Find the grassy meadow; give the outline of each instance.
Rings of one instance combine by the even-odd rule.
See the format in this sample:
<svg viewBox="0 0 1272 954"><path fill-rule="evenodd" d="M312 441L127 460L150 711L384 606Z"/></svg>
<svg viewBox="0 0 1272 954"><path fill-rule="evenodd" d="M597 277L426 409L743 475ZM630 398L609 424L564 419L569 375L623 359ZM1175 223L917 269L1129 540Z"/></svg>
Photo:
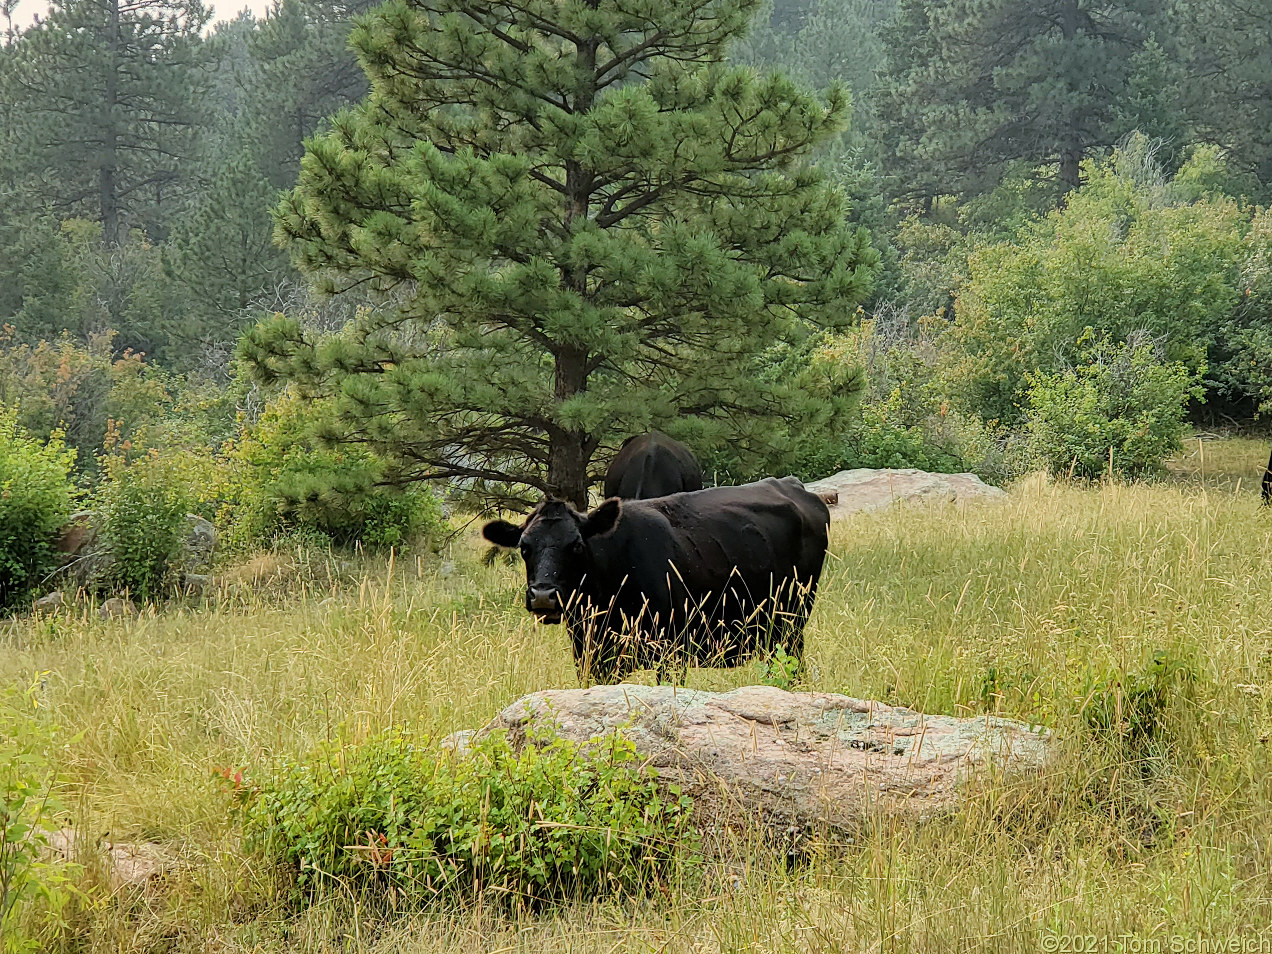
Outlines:
<svg viewBox="0 0 1272 954"><path fill-rule="evenodd" d="M523 693L576 683L564 630L535 624L520 607L521 566L483 566L474 523L439 557L342 563L322 553L263 555L226 571L216 600L107 622L87 612L0 622L0 684L24 684L44 672L40 699L64 730L64 799L78 828L114 841L157 841L180 859L172 874L143 891L107 892L90 858L83 877L98 890L67 909L66 949L80 951L553 951L1059 951L1107 950L1169 950L1180 939L1267 938L1272 924L1272 600L1272 515L1258 507L1257 485L1267 453L1265 441L1193 442L1161 484L1078 488L1031 478L1015 486L1007 504L900 508L836 524L808 639L806 686L954 714L996 712L1056 729L1058 755L1045 777L1023 786L981 785L956 816L919 825L875 818L849 846L818 852L793 867L764 852L712 861L665 896L572 906L516 917L478 906L385 916L336 897L297 916L283 911L266 873L243 854L216 771L225 767L259 771L328 737L355 741L396 723L436 736L479 725ZM760 680L760 665L732 670L689 670L689 686L720 690ZM1144 737L1103 731L1090 715L1097 704L1120 719L1145 714L1156 727ZM1153 674L1154 659L1182 673L1146 702L1130 698Z"/></svg>

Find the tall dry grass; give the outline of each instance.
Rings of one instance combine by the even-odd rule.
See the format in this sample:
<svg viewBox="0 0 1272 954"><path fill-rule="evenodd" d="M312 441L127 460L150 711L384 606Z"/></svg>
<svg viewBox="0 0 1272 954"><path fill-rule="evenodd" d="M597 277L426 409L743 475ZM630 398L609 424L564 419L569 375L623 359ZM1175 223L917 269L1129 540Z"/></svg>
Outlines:
<svg viewBox="0 0 1272 954"><path fill-rule="evenodd" d="M222 603L107 623L88 615L19 620L0 631L0 683L46 670L45 699L69 734L62 764L81 828L118 840L156 840L183 862L161 885L87 905L72 916L68 949L112 951L832 951L1059 950L1095 936L1111 951L1154 939L1256 937L1272 925L1272 798L1268 754L1272 721L1272 515L1258 508L1253 486L1217 469L1175 484L1082 489L1026 480L1004 505L912 507L837 524L807 639L807 686L951 713L997 712L1055 728L1060 752L1049 775L1023 790L987 783L970 794L965 811L923 825L874 818L846 849L811 852L793 867L760 851L713 865L671 896L513 917L477 907L387 918L337 901L285 918L258 866L242 857L214 771L223 766L258 768L331 736L356 740L396 722L436 735L476 726L523 693L575 683L573 662L561 628L536 626L521 608L521 568L481 565L477 540L462 541L444 563L402 562L289 573L255 567L229 584ZM1132 684L1159 652L1192 670L1194 681L1155 710L1163 723L1154 738L1134 746L1098 734L1085 716L1094 697ZM735 670L689 670L689 685L717 690L758 681L755 664ZM1066 947L1045 947L1058 935L1083 935ZM1244 463L1250 448L1218 450Z"/></svg>

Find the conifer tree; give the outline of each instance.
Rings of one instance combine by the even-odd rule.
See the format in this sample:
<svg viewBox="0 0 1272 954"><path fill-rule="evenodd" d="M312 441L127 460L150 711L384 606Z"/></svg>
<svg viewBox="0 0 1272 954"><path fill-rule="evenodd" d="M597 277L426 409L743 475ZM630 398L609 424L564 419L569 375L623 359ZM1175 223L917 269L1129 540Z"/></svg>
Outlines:
<svg viewBox="0 0 1272 954"><path fill-rule="evenodd" d="M366 442L400 463L400 479L460 478L487 485L530 487L585 505L599 450L654 425L671 430L699 449L764 453L804 429L815 429L839 411L834 384L761 373L765 351L850 321L871 283L876 257L865 234L845 223L845 197L801 160L844 121L845 95L834 88L824 101L784 77L725 66L725 54L758 6L757 0L531 0L393 0L361 19L351 38L372 85L368 98L308 144L298 184L277 210L278 231L300 266L332 291L367 283L398 295L396 307L375 310L333 339L307 342L295 320L279 319L251 333L244 348L265 375L284 375L338 396L341 440Z"/></svg>
<svg viewBox="0 0 1272 954"><path fill-rule="evenodd" d="M368 10L377 0L278 0L252 35L248 47L250 65L246 75L246 96L238 135L252 148L258 166L278 190L295 184L305 138L316 133L325 119L342 108L360 101L367 93L367 80L348 44L353 17Z"/></svg>
<svg viewBox="0 0 1272 954"><path fill-rule="evenodd" d="M1146 0L901 0L897 17L884 32L887 59L878 100L889 150L896 156L897 194L928 198L943 194L971 195L993 188L1013 162L1052 169L1057 201L1080 184L1081 161L1094 149L1108 147L1136 128L1151 136L1160 133L1151 123L1162 114L1155 108L1146 116L1129 114L1139 70L1157 68L1160 49L1152 44L1155 29L1161 25L1165 6Z"/></svg>
<svg viewBox="0 0 1272 954"><path fill-rule="evenodd" d="M1234 168L1254 174L1263 188L1261 199L1272 193L1272 0L1233 3L1228 0L1184 0L1175 5L1179 33L1188 54L1188 67L1192 78L1184 98L1188 115L1201 137L1227 149Z"/></svg>
<svg viewBox="0 0 1272 954"><path fill-rule="evenodd" d="M132 226L145 228L153 238L162 228L167 210L175 210L185 185L183 165L195 155L194 130L199 119L201 30L209 15L200 0L61 0L43 21L22 33L16 45L17 110L22 120L21 136L28 165L39 171L38 183L24 196L35 208L50 207L62 215L82 215L99 221L106 245L118 244Z"/></svg>
<svg viewBox="0 0 1272 954"><path fill-rule="evenodd" d="M193 306L206 317L216 319L241 313L257 295L290 273L284 254L273 245L270 210L278 196L245 147L214 170L191 210L183 217L173 237L172 272L193 294Z"/></svg>

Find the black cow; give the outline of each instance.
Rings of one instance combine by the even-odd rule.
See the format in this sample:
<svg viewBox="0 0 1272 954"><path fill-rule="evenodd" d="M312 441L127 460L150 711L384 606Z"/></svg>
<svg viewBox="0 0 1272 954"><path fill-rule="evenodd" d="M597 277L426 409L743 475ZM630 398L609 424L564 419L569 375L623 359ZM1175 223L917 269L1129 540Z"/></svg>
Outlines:
<svg viewBox="0 0 1272 954"><path fill-rule="evenodd" d="M1262 480L1261 488L1263 504L1268 505L1272 504L1272 458L1270 458Z"/></svg>
<svg viewBox="0 0 1272 954"><path fill-rule="evenodd" d="M638 500L608 499L589 514L577 512L565 502L550 498L538 506L520 527L499 519L484 525L484 538L503 547L519 546L527 568L526 608L544 623L566 622L581 680L618 681L635 668L658 667L660 679L668 667L685 665L732 666L782 645L792 656L802 656L804 625L812 609L827 546L828 507L793 477Z"/></svg>
<svg viewBox="0 0 1272 954"><path fill-rule="evenodd" d="M625 499L647 499L680 492L695 491L703 488L703 475L699 464L689 447L658 431L627 438L608 468L604 483L604 493L607 498L618 497Z"/></svg>

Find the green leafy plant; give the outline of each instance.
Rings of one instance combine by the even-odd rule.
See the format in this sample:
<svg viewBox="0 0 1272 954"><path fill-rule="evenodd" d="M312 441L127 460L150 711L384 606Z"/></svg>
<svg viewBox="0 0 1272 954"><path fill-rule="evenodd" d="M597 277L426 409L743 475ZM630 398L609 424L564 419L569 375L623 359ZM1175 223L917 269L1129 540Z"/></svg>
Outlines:
<svg viewBox="0 0 1272 954"><path fill-rule="evenodd" d="M1154 344L1137 335L1119 344L1106 337L1096 338L1089 328L1078 343L1083 347L1081 363L1060 371L1034 375L1028 394L1029 410L1027 420L1031 449L1053 474L1089 479L1106 474L1134 478L1160 470L1164 460L1179 449L1185 426L1185 414L1189 398L1202 398L1197 376L1181 363L1167 361Z"/></svg>
<svg viewBox="0 0 1272 954"><path fill-rule="evenodd" d="M760 680L763 684L787 690L795 688L800 682L803 675L803 662L801 658L787 653L784 647L780 646L761 664Z"/></svg>
<svg viewBox="0 0 1272 954"><path fill-rule="evenodd" d="M10 688L0 694L0 952L39 951L60 926L60 916L74 891L72 880L75 866L51 858L50 833L62 808L55 794L57 778L50 756L59 731L38 704L39 681L48 673L41 673L25 691ZM38 916L23 918L23 907L37 904L41 909Z"/></svg>
<svg viewBox="0 0 1272 954"><path fill-rule="evenodd" d="M629 742L615 734L584 745L543 737L516 754L500 734L480 741L462 758L437 754L401 731L391 731L358 746L326 747L307 762L288 765L256 786L229 769L222 773L234 794L249 848L282 865L294 879L293 902L304 903L339 890L411 904L488 892L513 902L535 904L572 898L640 893L665 880L683 851L695 848L689 799L673 786L663 789Z"/></svg>
<svg viewBox="0 0 1272 954"><path fill-rule="evenodd" d="M154 599L170 582L178 563L187 528L186 515L195 505L195 495L179 455L165 455L153 451L139 459L127 463L116 457L106 463L107 480L100 493L101 538L109 556L103 582L115 589L125 589L142 599Z"/></svg>
<svg viewBox="0 0 1272 954"><path fill-rule="evenodd" d="M256 424L229 453L241 476L235 511L230 517L231 535L243 544L267 542L292 529L316 531L341 547L356 544L374 548L399 547L418 539L440 540L445 525L439 500L423 487L396 488L379 483L386 463L367 449L351 445L328 448L318 438L332 409L322 402L305 401L290 391L273 401Z"/></svg>
<svg viewBox="0 0 1272 954"><path fill-rule="evenodd" d="M69 477L75 454L65 448L59 434L40 442L16 424L15 415L0 408L0 608L14 606L38 585L55 563L54 543L69 514L74 496Z"/></svg>
<svg viewBox="0 0 1272 954"><path fill-rule="evenodd" d="M1147 746L1166 737L1170 723L1170 709L1177 699L1191 691L1199 678L1195 666L1177 654L1165 650L1154 653L1150 663L1140 671L1114 672L1098 680L1088 690L1082 713L1086 725L1101 740L1112 743L1134 755L1142 755Z"/></svg>

